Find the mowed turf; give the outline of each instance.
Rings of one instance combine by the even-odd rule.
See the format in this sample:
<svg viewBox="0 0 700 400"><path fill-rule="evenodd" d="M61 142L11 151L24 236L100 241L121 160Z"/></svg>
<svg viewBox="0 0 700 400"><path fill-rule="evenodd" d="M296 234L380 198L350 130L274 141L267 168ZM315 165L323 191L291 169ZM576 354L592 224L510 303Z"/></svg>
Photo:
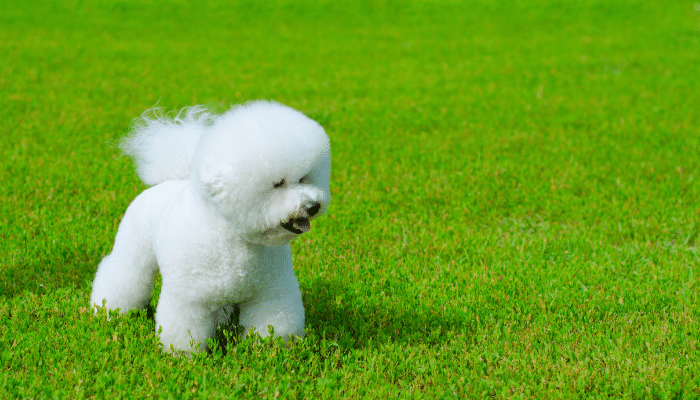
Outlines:
<svg viewBox="0 0 700 400"><path fill-rule="evenodd" d="M171 2L86 0L47 3L13 1L0 8L0 342L2 398L291 397L564 397L700 397L700 278L698 236L700 229L700 4L689 1L383 1ZM292 247L306 307L307 338L288 347L275 340L237 340L229 330L219 330L212 353L176 359L159 349L151 310L109 320L88 310L90 284L100 258L109 253L122 214L143 188L130 163L113 145L140 113L156 104L169 110L201 103L220 111L233 104L262 98L284 102L322 123L332 140L332 201L329 213Z"/></svg>

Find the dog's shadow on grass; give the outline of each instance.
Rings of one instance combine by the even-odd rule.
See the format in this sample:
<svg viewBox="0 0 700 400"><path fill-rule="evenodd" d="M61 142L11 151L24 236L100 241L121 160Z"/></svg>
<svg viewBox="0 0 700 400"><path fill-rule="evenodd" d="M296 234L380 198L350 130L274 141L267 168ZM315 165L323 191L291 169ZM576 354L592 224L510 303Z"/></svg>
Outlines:
<svg viewBox="0 0 700 400"><path fill-rule="evenodd" d="M380 343L437 343L446 341L450 334L456 334L470 330L464 318L459 318L453 313L448 317L443 309L433 310L424 305L402 304L406 299L396 296L391 296L389 301L380 304L369 302L360 294L356 294L348 290L348 285L342 282L317 279L304 291L307 326L315 330L317 336L323 335L328 339L338 342L341 347L364 348L369 342Z"/></svg>
<svg viewBox="0 0 700 400"><path fill-rule="evenodd" d="M398 298L389 305L374 304L366 301L359 295L349 291L347 285L341 281L318 278L306 287L302 287L305 310L307 333L310 329L314 331L314 336L337 342L342 348L363 348L371 342L376 344L387 343L425 343L438 344L446 340L449 332L457 333L469 330L466 321L455 316L447 317L439 310L430 310L427 306L403 305L399 303L403 300ZM228 324L217 328L216 334L213 339L224 353L231 342L238 343L245 328L238 324L239 308L235 307ZM145 311L147 319L154 321L155 309L160 288L160 279L157 279L153 296Z"/></svg>

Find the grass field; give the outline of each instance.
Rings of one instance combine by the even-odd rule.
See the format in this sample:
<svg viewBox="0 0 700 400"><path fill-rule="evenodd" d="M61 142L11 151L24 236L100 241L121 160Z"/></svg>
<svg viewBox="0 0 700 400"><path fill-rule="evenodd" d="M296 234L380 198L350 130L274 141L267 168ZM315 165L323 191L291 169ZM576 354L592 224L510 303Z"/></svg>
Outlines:
<svg viewBox="0 0 700 400"><path fill-rule="evenodd" d="M687 1L588 0L456 1L308 1L248 2L62 1L12 1L0 8L0 345L0 398L292 397L301 398L363 397L700 398L700 240L700 4ZM292 246L306 307L307 338L287 348L272 339L257 345L220 330L212 353L177 359L160 351L151 313L143 312L109 320L88 310L89 287L100 259L110 251L119 221L128 204L143 188L130 163L112 144L127 131L132 119L154 104L170 109L202 103L221 111L232 104L262 97L294 106L322 124L331 137L333 157L332 202L328 215Z"/></svg>

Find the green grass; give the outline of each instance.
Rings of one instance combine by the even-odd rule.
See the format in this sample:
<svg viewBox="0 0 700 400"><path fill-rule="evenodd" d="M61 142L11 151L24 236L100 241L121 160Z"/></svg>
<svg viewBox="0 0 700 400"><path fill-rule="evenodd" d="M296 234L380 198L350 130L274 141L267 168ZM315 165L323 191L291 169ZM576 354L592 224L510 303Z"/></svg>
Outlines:
<svg viewBox="0 0 700 400"><path fill-rule="evenodd" d="M700 242L700 100L700 5L691 1L379 1L216 2L85 1L13 2L0 8L0 316L0 398L290 397L589 397L700 398ZM220 330L213 353L178 359L160 352L151 312L108 320L87 310L90 284L100 258L110 251L119 220L130 201L143 189L130 164L110 143L126 132L132 119L156 103L169 109L200 103L218 108L257 98L275 99L299 109L325 126L333 145L332 207L309 234L292 245L307 312L307 339L287 348L270 339L257 345Z"/></svg>

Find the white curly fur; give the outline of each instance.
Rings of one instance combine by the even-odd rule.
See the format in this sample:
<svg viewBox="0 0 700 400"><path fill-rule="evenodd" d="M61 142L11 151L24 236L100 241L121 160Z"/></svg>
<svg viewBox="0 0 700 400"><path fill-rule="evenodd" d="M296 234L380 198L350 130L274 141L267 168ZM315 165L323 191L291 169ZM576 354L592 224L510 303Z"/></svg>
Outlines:
<svg viewBox="0 0 700 400"><path fill-rule="evenodd" d="M227 319L227 311L236 303L240 308L239 324L267 336L269 325L286 340L292 335L303 337L304 312L299 285L293 271L289 242L308 230L313 219L325 213L330 199L330 143L322 127L298 111L275 102L258 101L235 107L220 116L213 115L200 106L185 109L170 119L155 110L145 113L121 145L124 152L134 158L138 174L146 184L155 185L139 195L128 208L118 229L113 250L100 264L93 285L91 304L121 311L144 307L150 297L155 276L159 270L162 277L162 287L155 318L164 349L201 350L206 348L205 340L213 335L217 324Z"/></svg>
<svg viewBox="0 0 700 400"><path fill-rule="evenodd" d="M202 106L192 106L181 110L174 118L170 119L157 108L153 108L144 112L132 127L132 133L121 141L119 145L124 154L132 157L135 161L137 172L142 181L150 186L168 181L188 178L190 173L190 163L200 137L205 130L213 124L214 116Z"/></svg>

